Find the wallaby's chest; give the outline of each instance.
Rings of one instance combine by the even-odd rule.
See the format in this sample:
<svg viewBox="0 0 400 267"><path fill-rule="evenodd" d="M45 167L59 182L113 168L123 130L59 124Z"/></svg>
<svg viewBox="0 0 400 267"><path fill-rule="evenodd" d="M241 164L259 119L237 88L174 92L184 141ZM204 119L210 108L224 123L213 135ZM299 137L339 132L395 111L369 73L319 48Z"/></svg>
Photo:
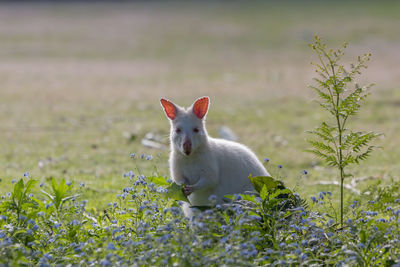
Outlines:
<svg viewBox="0 0 400 267"><path fill-rule="evenodd" d="M200 178L201 177L205 175L206 171L203 165L201 164L197 164L191 161L187 161L183 160L180 164L178 163L179 172L181 173L182 177L187 184L195 184Z"/></svg>
<svg viewBox="0 0 400 267"><path fill-rule="evenodd" d="M178 157L171 161L173 166L175 176L174 178L180 182L187 184L194 184L202 177L207 178L214 170L213 164L209 162L209 159L204 159L204 157L184 158Z"/></svg>

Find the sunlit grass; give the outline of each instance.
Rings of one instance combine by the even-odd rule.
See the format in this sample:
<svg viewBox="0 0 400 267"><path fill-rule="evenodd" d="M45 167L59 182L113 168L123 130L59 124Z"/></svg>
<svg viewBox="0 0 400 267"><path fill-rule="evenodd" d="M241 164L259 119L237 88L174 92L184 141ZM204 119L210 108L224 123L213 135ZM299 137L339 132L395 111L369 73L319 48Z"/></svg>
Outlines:
<svg viewBox="0 0 400 267"><path fill-rule="evenodd" d="M343 7L341 2L313 3L312 7L294 1L277 4L257 2L251 5L232 3L183 3L67 4L2 4L0 12L4 22L0 26L0 164L1 192L7 192L11 186L11 179L19 177L26 171L42 181L53 177L85 182L90 192L85 197L97 200L88 204L101 208L124 184L122 173L137 168L129 156L130 152L151 154L158 160L144 163L139 167L144 174L153 173L155 165L159 175L168 175L168 150L155 150L143 147L140 141L147 132L162 134L164 144L168 145L168 124L158 103L159 97L168 97L183 105L188 105L201 95L211 95L211 108L207 119L209 132L217 137L219 127L226 124L239 136L241 142L252 148L261 159L270 157L268 169L282 163L285 182L306 197L327 187L314 184L321 180L336 180L336 172L326 168L303 151L306 147L304 131L310 129L324 118L312 101L312 92L306 85L311 83L313 54L307 47L315 32L321 35L333 46L347 40L351 44L348 57L365 52L373 52L372 60L365 79L377 83L360 116L355 122L354 128L373 129L386 135L377 143L384 148L376 152L363 166L354 168L355 177L371 176L388 182L390 178L398 179L400 172L398 164L400 158L398 133L400 125L397 115L400 111L398 87L400 79L396 72L399 59L399 5L394 2L359 2ZM127 132L134 134L137 138L130 143L125 136ZM300 178L302 169L309 170L308 178ZM335 194L336 187L327 186Z"/></svg>

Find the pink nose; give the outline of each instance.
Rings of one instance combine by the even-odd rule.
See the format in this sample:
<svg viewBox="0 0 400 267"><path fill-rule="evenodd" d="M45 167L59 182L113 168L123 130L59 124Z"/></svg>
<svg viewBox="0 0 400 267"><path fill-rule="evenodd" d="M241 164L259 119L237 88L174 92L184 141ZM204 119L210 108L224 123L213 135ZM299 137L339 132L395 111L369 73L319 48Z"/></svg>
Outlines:
<svg viewBox="0 0 400 267"><path fill-rule="evenodd" d="M188 155L191 153L191 149L192 145L190 141L189 140L185 140L187 141L184 141L183 145L183 149L185 154Z"/></svg>

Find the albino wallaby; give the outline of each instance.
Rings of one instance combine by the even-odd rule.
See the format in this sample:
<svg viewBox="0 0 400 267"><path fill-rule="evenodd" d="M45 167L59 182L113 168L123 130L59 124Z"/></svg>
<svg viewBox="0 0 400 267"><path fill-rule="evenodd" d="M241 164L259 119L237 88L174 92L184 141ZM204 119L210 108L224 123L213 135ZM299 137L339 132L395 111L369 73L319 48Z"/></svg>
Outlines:
<svg viewBox="0 0 400 267"><path fill-rule="evenodd" d="M228 194L243 193L246 191L254 190L248 177L250 174L254 176L269 176L269 174L251 150L245 146L238 143L220 139L216 139L208 136L205 126L205 119L209 106L209 97L203 97L196 100L192 106L186 109L180 107L165 99L161 99L161 104L171 124L170 136L171 150L169 162L171 175L175 182L179 184L184 184L183 191L193 206L206 206L210 204L209 197L214 194L217 198L217 202L221 203L224 196Z"/></svg>

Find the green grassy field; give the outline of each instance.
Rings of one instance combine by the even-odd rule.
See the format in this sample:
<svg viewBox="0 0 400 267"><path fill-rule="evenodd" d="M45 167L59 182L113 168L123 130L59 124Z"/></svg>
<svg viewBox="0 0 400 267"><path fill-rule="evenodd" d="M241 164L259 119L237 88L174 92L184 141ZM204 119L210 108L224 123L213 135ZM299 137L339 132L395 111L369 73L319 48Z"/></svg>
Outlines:
<svg viewBox="0 0 400 267"><path fill-rule="evenodd" d="M330 46L335 47L345 41L350 44L346 52L345 62L363 53L372 52L372 59L360 82L376 82L371 95L352 127L384 133L384 137L375 143L383 148L376 151L368 161L353 170L356 177L373 177L387 183L400 178L400 118L400 3L394 1L388 2L358 1L351 4L339 1L280 1L279 3L259 2L113 3L58 3L1 3L0 15L0 193L10 191L12 179L21 177L27 170L33 178L46 182L50 177L63 178L77 183L84 182L89 189L85 196L91 207L101 208L128 183L121 175L130 169L136 173L168 175L168 150L156 150L141 146L141 140L149 131L163 136L163 144L168 145L169 124L159 104L159 97L165 97L187 107L199 96L207 95L211 96L211 107L207 119L209 133L217 137L219 126L227 125L239 136L241 142L252 148L261 159L268 157L272 160L267 167L274 174L277 164L283 164L283 181L306 198L324 188L337 194L337 187L314 185L321 180L336 180L336 172L302 151L307 148L305 131L311 129L326 117L313 101L313 91L307 87L314 75L310 62L316 59L308 45L318 33ZM150 161L129 158L131 152L151 154L155 158ZM300 173L304 168L310 171L309 178L301 177ZM359 190L372 181L357 184Z"/></svg>

